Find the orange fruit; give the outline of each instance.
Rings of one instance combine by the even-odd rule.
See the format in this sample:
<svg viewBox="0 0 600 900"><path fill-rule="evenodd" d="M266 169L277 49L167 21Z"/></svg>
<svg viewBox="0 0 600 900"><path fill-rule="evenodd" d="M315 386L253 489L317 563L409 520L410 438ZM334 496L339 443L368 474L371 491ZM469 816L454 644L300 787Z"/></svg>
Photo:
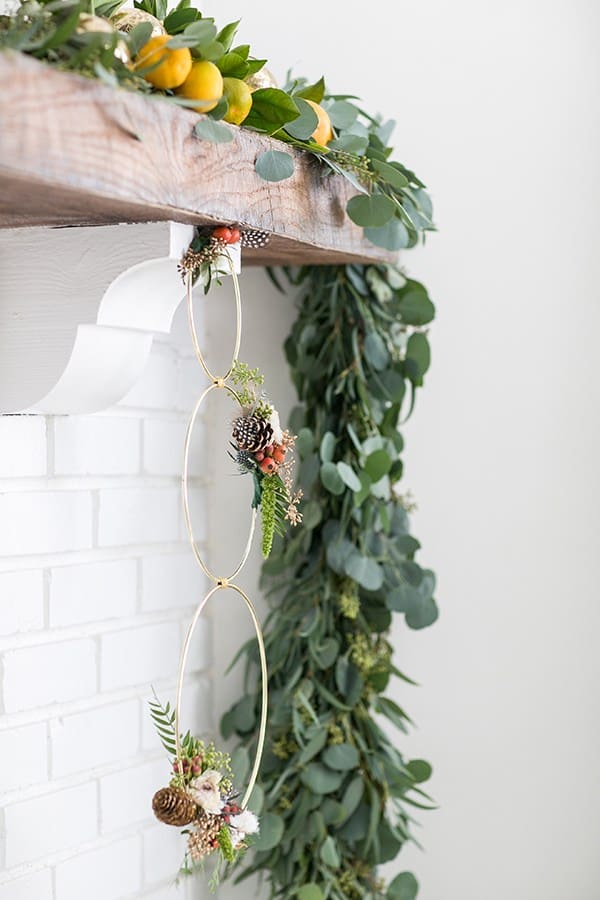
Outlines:
<svg viewBox="0 0 600 900"><path fill-rule="evenodd" d="M153 68L142 76L155 87L163 90L175 88L182 84L188 76L192 67L192 58L189 48L170 49L165 46L171 38L168 34L161 34L153 37L142 47L137 56L135 68L140 69Z"/></svg>
<svg viewBox="0 0 600 900"><path fill-rule="evenodd" d="M316 112L318 119L318 123L317 127L311 136L319 145L326 146L333 137L333 132L330 120L326 111L318 104L311 100L306 100Z"/></svg>
<svg viewBox="0 0 600 900"><path fill-rule="evenodd" d="M224 121L238 125L242 123L247 116L252 106L252 91L246 82L237 78L229 77L223 78L223 93L228 101L229 106L227 114L224 117Z"/></svg>
<svg viewBox="0 0 600 900"><path fill-rule="evenodd" d="M214 63L204 60L193 63L189 74L182 85L178 88L178 93L187 98L199 101L198 106L193 108L200 113L206 113L216 107L223 94L223 79L220 71Z"/></svg>

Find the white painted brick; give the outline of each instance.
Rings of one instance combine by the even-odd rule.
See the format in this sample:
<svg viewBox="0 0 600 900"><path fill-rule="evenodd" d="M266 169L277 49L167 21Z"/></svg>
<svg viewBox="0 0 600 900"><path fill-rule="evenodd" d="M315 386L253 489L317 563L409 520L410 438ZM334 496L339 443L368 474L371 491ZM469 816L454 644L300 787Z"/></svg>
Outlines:
<svg viewBox="0 0 600 900"><path fill-rule="evenodd" d="M157 823L143 833L144 868L144 884L151 884L174 879L178 872L182 862L185 848L185 840L178 829L173 828L167 829L159 823Z"/></svg>
<svg viewBox="0 0 600 900"><path fill-rule="evenodd" d="M142 565L142 606L144 610L154 610L191 607L197 604L205 594L207 589L207 580L195 559L190 548L182 553L144 557Z"/></svg>
<svg viewBox="0 0 600 900"><path fill-rule="evenodd" d="M124 630L104 635L101 640L101 690L109 690L121 687L140 684L149 685L152 681L176 675L181 638L178 624L174 622Z"/></svg>
<svg viewBox="0 0 600 900"><path fill-rule="evenodd" d="M6 866L10 867L42 858L52 853L72 847L93 839L97 833L97 813L96 784L88 783L80 786L7 806L4 811L6 832Z"/></svg>
<svg viewBox="0 0 600 900"><path fill-rule="evenodd" d="M43 576L41 570L32 570L4 573L0 575L0 635L5 635L39 629L43 627L44 622L43 603Z"/></svg>
<svg viewBox="0 0 600 900"><path fill-rule="evenodd" d="M182 896L182 891L180 886L171 882L171 883L149 892L144 892L143 896L143 900L184 900L184 898L191 895L184 893ZM188 887L184 887L184 891L186 891Z"/></svg>
<svg viewBox="0 0 600 900"><path fill-rule="evenodd" d="M15 712L57 702L72 700L93 694L96 689L96 675L95 646L92 640L85 639L36 646L7 652L4 659L4 699L6 712Z"/></svg>
<svg viewBox="0 0 600 900"><path fill-rule="evenodd" d="M18 555L56 552L90 548L92 535L91 498L88 492L33 492L4 494L0 496L0 555Z"/></svg>
<svg viewBox="0 0 600 900"><path fill-rule="evenodd" d="M46 474L46 421L44 417L36 416L0 416L0 477L42 476Z"/></svg>
<svg viewBox="0 0 600 900"><path fill-rule="evenodd" d="M166 758L108 775L100 780L100 787L102 832L105 833L141 822L153 820L152 805L152 798L156 790L168 783L169 775L169 762Z"/></svg>
<svg viewBox="0 0 600 900"><path fill-rule="evenodd" d="M139 836L134 836L125 840L119 841L93 851L78 855L56 866L56 891L55 900L82 900L82 895L88 900L118 900L140 888L140 874L141 844Z"/></svg>
<svg viewBox="0 0 600 900"><path fill-rule="evenodd" d="M20 789L46 780L48 775L47 761L48 753L46 724L36 724L29 726L0 731L0 794L6 791Z"/></svg>
<svg viewBox="0 0 600 900"><path fill-rule="evenodd" d="M49 900L52 896L52 877L50 869L44 869L32 874L0 884L0 900Z"/></svg>
<svg viewBox="0 0 600 900"><path fill-rule="evenodd" d="M58 567L51 571L49 606L49 619L51 627L68 626L85 622L98 621L119 617L131 616L135 611L137 595L137 569L135 559L83 564L82 565Z"/></svg>
<svg viewBox="0 0 600 900"><path fill-rule="evenodd" d="M52 752L52 777L59 777L93 769L102 765L132 756L137 752L139 745L139 710L138 701L132 700L52 720L50 726L50 732Z"/></svg>
<svg viewBox="0 0 600 900"><path fill-rule="evenodd" d="M196 543L203 544L207 541L208 535L208 517L207 513L208 505L208 490L204 487L199 487L191 486L188 492L189 506L194 536ZM180 518L180 535L182 540L188 540L188 534L183 513ZM246 538L244 537L241 541L237 540L240 545L239 557L241 557ZM235 559L235 563L227 566L231 571L239 559ZM234 553L237 552L234 541Z"/></svg>
<svg viewBox="0 0 600 900"><path fill-rule="evenodd" d="M113 489L102 491L100 495L99 522L99 545L103 547L122 545L175 541L179 538L180 506L180 498L178 489L154 489L147 487L136 489Z"/></svg>
<svg viewBox="0 0 600 900"><path fill-rule="evenodd" d="M184 442L188 423L183 422L147 419L144 423L144 459L143 468L145 472L152 475L175 476L179 477L182 471ZM203 423L199 421L195 426L189 458L189 473L194 476L206 474L208 467L205 448L206 443Z"/></svg>
<svg viewBox="0 0 600 900"><path fill-rule="evenodd" d="M83 416L79 417L55 417L54 422L54 445L55 471L56 475L121 474L133 474L139 472L140 460L140 424L138 419L134 419L98 416Z"/></svg>
<svg viewBox="0 0 600 900"><path fill-rule="evenodd" d="M207 379L199 364L195 358L189 358L180 360L180 372L179 393L177 405L181 409L187 411L191 411L194 407L201 393L207 386Z"/></svg>
<svg viewBox="0 0 600 900"><path fill-rule="evenodd" d="M155 409L171 409L175 407L177 399L178 379L177 363L175 352L170 348L161 348L159 353L156 348L151 354L144 371L130 392L120 401L119 406L132 407L141 407Z"/></svg>
<svg viewBox="0 0 600 900"><path fill-rule="evenodd" d="M200 678L196 677L184 685L182 701L182 716L185 728L200 736L204 736L212 734L214 730L214 718L211 682L206 678ZM142 705L142 736L143 748L150 751L159 749L161 744L148 710L148 700L143 700ZM174 687L172 691L159 691L159 698L162 703L173 702L174 698Z"/></svg>

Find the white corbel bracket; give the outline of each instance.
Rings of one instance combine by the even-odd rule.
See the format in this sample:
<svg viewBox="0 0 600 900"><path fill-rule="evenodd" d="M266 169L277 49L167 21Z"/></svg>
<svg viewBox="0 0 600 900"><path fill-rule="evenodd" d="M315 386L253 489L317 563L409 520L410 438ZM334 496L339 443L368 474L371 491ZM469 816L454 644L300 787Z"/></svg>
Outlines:
<svg viewBox="0 0 600 900"><path fill-rule="evenodd" d="M107 408L124 397L138 379L147 361L155 333L169 334L174 316L185 292L177 266L193 236L193 227L174 223L156 223L137 225L0 231L0 413L22 412L52 414L92 413ZM240 253L238 244L230 249L236 272L240 272Z"/></svg>

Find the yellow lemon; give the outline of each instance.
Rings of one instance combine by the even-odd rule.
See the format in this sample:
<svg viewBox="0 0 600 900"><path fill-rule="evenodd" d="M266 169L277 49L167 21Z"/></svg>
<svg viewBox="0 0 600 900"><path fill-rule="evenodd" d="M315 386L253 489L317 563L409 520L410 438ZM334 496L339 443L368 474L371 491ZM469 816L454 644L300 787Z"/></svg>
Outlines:
<svg viewBox="0 0 600 900"><path fill-rule="evenodd" d="M137 56L135 67L142 70L152 66L153 68L142 76L155 87L165 90L175 88L183 83L189 74L192 67L192 60L189 48L170 49L165 46L170 39L168 34L154 36L142 47Z"/></svg>
<svg viewBox="0 0 600 900"><path fill-rule="evenodd" d="M250 87L242 80L226 76L223 80L223 94L227 99L229 106L227 114L224 116L224 120L232 124L239 125L245 120L252 106L252 93Z"/></svg>
<svg viewBox="0 0 600 900"><path fill-rule="evenodd" d="M198 61L193 63L189 75L177 91L186 98L200 101L195 110L200 113L206 113L216 107L223 94L223 79L221 73L215 64L209 61Z"/></svg>
<svg viewBox="0 0 600 900"><path fill-rule="evenodd" d="M318 123L317 127L311 136L316 142L325 147L333 137L333 132L330 120L328 114L320 105L315 102L310 100L305 100L312 106L318 117Z"/></svg>

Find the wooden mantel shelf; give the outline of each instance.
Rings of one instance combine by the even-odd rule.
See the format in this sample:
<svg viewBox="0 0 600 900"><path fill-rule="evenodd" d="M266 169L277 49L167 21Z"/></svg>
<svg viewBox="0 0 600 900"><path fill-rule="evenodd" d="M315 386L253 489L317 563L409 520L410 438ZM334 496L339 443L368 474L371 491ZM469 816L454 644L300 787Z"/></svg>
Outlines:
<svg viewBox="0 0 600 900"><path fill-rule="evenodd" d="M233 222L272 233L268 247L244 252L244 264L315 264L393 260L394 255L371 245L345 214L346 201L355 191L339 176L323 177L323 169L307 154L292 150L296 163L294 176L278 184L264 182L253 169L257 156L266 149L283 148L282 143L233 125L234 141L224 144L212 144L192 137L197 115L158 97L146 97L76 75L61 72L24 55L7 51L0 53L0 83L5 86L0 95L0 227L98 225L169 220L189 224Z"/></svg>

